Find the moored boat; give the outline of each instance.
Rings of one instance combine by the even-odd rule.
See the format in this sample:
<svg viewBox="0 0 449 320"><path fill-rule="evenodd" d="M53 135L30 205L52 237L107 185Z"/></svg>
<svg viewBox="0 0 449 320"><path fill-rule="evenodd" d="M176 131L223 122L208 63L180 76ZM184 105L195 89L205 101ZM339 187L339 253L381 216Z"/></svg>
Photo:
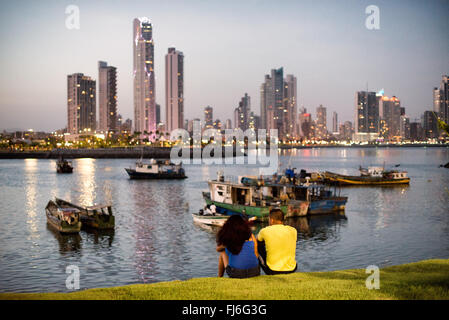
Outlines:
<svg viewBox="0 0 449 320"><path fill-rule="evenodd" d="M177 165L172 163L168 160L157 160L153 159L148 163L143 163L141 160L137 162L135 168L125 168L126 171L131 179L183 179L187 178L185 171L182 167L182 163Z"/></svg>
<svg viewBox="0 0 449 320"><path fill-rule="evenodd" d="M80 219L83 225L89 227L99 229L113 229L115 226L115 217L112 212L112 207L108 204L89 206L80 206L61 199L56 198L55 203L59 206L63 208L72 208L78 210L80 215Z"/></svg>
<svg viewBox="0 0 449 320"><path fill-rule="evenodd" d="M75 208L63 208L59 206L55 202L50 200L45 208L47 219L48 224L52 227L58 231L62 233L77 233L80 231L82 223L81 223L79 214L79 210Z"/></svg>
<svg viewBox="0 0 449 320"><path fill-rule="evenodd" d="M73 167L71 162L64 159L65 158L60 158L57 163L57 173L72 173L73 171Z"/></svg>
<svg viewBox="0 0 449 320"><path fill-rule="evenodd" d="M228 215L207 215L195 214L196 213L192 214L193 220L196 223L215 226L223 226L224 224L230 216Z"/></svg>
<svg viewBox="0 0 449 320"><path fill-rule="evenodd" d="M410 179L407 175L407 171L390 170L386 170L381 167L370 167L366 169L362 168L359 169L361 173L359 176L344 175L327 171L323 173L326 182L331 184L346 185L385 185L408 184L410 183Z"/></svg>

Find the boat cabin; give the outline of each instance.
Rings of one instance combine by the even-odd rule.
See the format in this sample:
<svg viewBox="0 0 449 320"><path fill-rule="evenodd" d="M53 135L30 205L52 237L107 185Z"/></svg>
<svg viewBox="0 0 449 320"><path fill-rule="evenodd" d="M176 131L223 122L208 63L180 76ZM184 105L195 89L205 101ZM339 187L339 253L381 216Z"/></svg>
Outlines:
<svg viewBox="0 0 449 320"><path fill-rule="evenodd" d="M150 163L143 163L142 161L138 161L136 164L136 172L141 173L150 173L157 174L163 172L163 173L178 172L181 167L181 165L176 165L172 163L168 160L158 160L152 159L151 158Z"/></svg>

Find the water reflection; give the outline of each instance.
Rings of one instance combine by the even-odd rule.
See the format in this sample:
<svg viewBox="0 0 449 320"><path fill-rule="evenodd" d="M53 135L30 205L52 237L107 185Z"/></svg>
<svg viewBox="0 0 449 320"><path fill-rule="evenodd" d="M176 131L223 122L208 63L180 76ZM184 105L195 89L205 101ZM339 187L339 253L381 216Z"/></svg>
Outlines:
<svg viewBox="0 0 449 320"><path fill-rule="evenodd" d="M130 188L134 199L133 222L136 240L135 251L135 267L139 277L142 282L154 281L165 269L183 272L183 266L186 241L184 235L182 223L173 223L173 221L181 221L185 213L185 209L188 205L184 198L184 181L130 181Z"/></svg>
<svg viewBox="0 0 449 320"><path fill-rule="evenodd" d="M75 167L76 172L79 176L79 179L77 179L78 187L77 191L79 192L79 200L81 205L88 206L93 204L96 197L96 187L95 178L96 160L91 158L85 158L83 159L77 159Z"/></svg>
<svg viewBox="0 0 449 320"><path fill-rule="evenodd" d="M320 241L332 241L338 239L340 235L340 229L347 226L347 218L344 212L339 213L324 215L318 215L302 217L294 217L285 219L285 224L294 227L298 233L298 241L301 239L312 239ZM195 226L199 229L203 230L215 236L221 227L204 225L204 224L195 223ZM261 229L268 226L268 222L253 223L251 229L253 234L257 235Z"/></svg>
<svg viewBox="0 0 449 320"><path fill-rule="evenodd" d="M81 249L81 243L82 239L80 235L78 233L76 234L62 234L58 231L56 230L48 224L47 225L47 229L55 238L58 242L59 246L59 253L64 254L72 252L79 252Z"/></svg>
<svg viewBox="0 0 449 320"><path fill-rule="evenodd" d="M26 185L25 183L26 205L27 219L26 221L30 235L29 240L36 241L40 237L39 235L37 221L37 192L36 188L38 183L37 177L38 165L38 159L25 159L25 177Z"/></svg>
<svg viewBox="0 0 449 320"><path fill-rule="evenodd" d="M86 235L86 242L92 242L96 245L99 245L100 248L104 248L111 247L112 244L114 239L115 234L115 230L101 230L89 227L83 227L83 231L85 231Z"/></svg>

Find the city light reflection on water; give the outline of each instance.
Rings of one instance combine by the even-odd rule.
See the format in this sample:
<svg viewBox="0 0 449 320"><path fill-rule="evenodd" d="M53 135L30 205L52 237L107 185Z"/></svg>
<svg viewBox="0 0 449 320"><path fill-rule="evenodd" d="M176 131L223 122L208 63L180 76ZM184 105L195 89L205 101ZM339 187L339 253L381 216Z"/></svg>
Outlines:
<svg viewBox="0 0 449 320"><path fill-rule="evenodd" d="M65 267L72 264L79 266L81 274L81 289L99 287L215 276L217 271L217 254L215 250L215 228L204 228L193 223L191 214L204 206L201 191L208 189L207 180L216 178L218 170L223 169L225 176L254 175L258 169L242 165L226 166L185 166L188 179L180 181L135 181L129 179L124 169L134 163L134 159L78 159L73 161L74 174L56 174L55 160L0 160L0 291L65 291ZM363 268L372 264L380 266L403 263L424 259L449 257L449 192L449 170L437 167L449 160L449 149L440 148L368 149L346 148L282 150L279 161L283 169L288 165L298 169L330 171L357 175L357 167L373 165L390 167L400 163L400 169L407 170L412 182L409 187L354 187L342 189L341 194L350 197L344 215L330 215L292 219L286 222L298 230L297 255L299 271L317 271L350 268ZM116 219L115 232L81 231L77 236L63 236L47 226L44 207L55 196L85 205L96 203L111 203ZM264 225L255 225L254 232L258 232Z"/></svg>

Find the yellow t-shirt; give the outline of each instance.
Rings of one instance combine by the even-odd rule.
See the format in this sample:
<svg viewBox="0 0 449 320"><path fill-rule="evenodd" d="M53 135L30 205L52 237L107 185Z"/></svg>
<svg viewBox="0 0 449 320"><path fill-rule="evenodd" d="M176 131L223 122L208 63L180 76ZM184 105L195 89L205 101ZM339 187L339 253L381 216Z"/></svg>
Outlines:
<svg viewBox="0 0 449 320"><path fill-rule="evenodd" d="M290 271L294 269L296 265L295 255L296 251L297 231L293 227L280 224L276 224L264 228L259 232L257 240L264 241L267 255L266 258L266 263L269 268L274 271Z"/></svg>

